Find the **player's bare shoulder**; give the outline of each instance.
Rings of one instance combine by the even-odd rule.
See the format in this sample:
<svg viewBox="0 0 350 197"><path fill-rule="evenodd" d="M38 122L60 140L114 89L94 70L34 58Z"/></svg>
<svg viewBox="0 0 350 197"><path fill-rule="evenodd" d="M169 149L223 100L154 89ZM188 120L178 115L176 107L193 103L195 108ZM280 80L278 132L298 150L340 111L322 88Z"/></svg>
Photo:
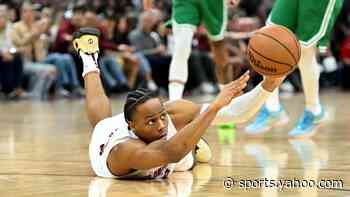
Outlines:
<svg viewBox="0 0 350 197"><path fill-rule="evenodd" d="M178 100L172 101L168 101L164 103L164 106L166 110L174 124L177 130L181 129L183 127L194 119L200 112L201 105L188 100L180 99Z"/></svg>

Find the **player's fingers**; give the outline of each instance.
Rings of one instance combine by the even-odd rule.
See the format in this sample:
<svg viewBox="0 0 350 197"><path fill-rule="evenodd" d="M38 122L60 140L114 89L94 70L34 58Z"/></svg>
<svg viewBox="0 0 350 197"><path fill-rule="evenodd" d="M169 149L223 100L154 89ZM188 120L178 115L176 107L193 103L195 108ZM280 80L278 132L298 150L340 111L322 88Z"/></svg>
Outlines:
<svg viewBox="0 0 350 197"><path fill-rule="evenodd" d="M239 91L233 94L232 98L235 98L242 95L243 94L245 93L241 90L242 91Z"/></svg>
<svg viewBox="0 0 350 197"><path fill-rule="evenodd" d="M249 79L250 78L249 73L250 73L249 70L247 71L239 78L237 80L233 81L226 85L230 87L228 88L231 88L243 83L246 83Z"/></svg>
<svg viewBox="0 0 350 197"><path fill-rule="evenodd" d="M240 81L244 80L242 81L247 80L249 79L249 77L250 72L248 69L239 79Z"/></svg>
<svg viewBox="0 0 350 197"><path fill-rule="evenodd" d="M231 92L234 94L236 94L238 92L242 91L247 85L247 83L241 83L237 84L237 85L232 87L230 91Z"/></svg>

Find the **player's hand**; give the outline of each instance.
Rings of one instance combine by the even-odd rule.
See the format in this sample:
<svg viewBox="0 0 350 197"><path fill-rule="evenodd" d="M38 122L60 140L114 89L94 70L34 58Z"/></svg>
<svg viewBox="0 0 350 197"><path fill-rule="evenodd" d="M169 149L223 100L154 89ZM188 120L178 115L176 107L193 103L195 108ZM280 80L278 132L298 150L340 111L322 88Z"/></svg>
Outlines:
<svg viewBox="0 0 350 197"><path fill-rule="evenodd" d="M262 83L262 87L266 90L272 92L274 89L279 87L286 77L287 76L278 77L274 77L264 76L264 79Z"/></svg>
<svg viewBox="0 0 350 197"><path fill-rule="evenodd" d="M212 104L217 110L218 108L218 110L227 105L231 102L231 100L240 95L243 94L243 89L245 88L250 77L249 76L249 71L245 72L240 78L234 81L233 81L226 85L224 87L219 94L215 99Z"/></svg>

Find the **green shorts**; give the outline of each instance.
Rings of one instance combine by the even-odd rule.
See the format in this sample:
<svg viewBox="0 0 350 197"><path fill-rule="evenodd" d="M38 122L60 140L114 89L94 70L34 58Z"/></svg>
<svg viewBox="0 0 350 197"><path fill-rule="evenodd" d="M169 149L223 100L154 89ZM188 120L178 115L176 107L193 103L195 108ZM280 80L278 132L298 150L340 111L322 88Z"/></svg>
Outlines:
<svg viewBox="0 0 350 197"><path fill-rule="evenodd" d="M275 24L282 25L288 28L294 32L300 41L301 45L307 47L317 44L322 51L327 49L334 24L343 4L343 0L276 0L273 8L267 21L267 24Z"/></svg>
<svg viewBox="0 0 350 197"><path fill-rule="evenodd" d="M227 11L226 7L225 0L173 0L173 11L172 20L173 26L189 26L194 28L198 27L202 23L203 23L211 40L217 41L224 39L224 32L226 28L227 22Z"/></svg>

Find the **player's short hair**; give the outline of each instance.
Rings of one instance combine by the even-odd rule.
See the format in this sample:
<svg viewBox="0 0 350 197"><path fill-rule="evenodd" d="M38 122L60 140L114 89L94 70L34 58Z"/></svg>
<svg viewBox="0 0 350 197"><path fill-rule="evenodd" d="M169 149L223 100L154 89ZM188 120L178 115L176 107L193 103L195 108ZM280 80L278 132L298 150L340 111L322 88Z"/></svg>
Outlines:
<svg viewBox="0 0 350 197"><path fill-rule="evenodd" d="M137 106L143 103L144 103L150 99L155 98L157 98L157 93L154 91L148 90L150 89L139 88L139 89L129 92L127 96L126 101L124 105L124 117L126 121L127 122L132 120L132 117L134 113Z"/></svg>

